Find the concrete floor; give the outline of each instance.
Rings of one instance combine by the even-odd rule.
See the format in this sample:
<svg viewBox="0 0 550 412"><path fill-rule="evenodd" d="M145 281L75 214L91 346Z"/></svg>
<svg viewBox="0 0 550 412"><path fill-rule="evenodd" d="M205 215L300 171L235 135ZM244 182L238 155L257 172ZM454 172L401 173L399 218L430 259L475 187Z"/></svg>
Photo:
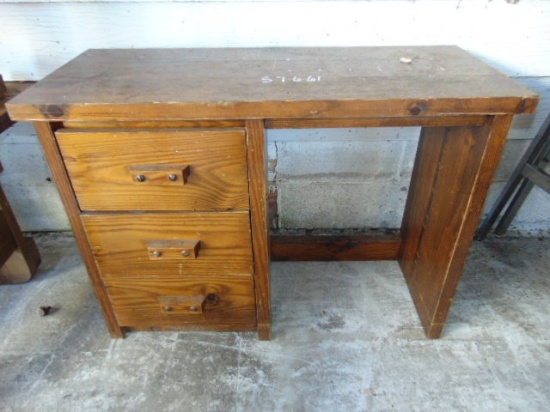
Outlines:
<svg viewBox="0 0 550 412"><path fill-rule="evenodd" d="M408 411L548 411L550 407L550 256L549 239L525 238L504 238L475 243L442 339L426 341L398 266L394 262L276 263L272 265L274 341L260 343L254 333L133 333L123 340L111 340L72 237L61 234L36 236L44 261L36 277L27 284L0 287L0 411ZM58 309L47 317L38 317L34 311L41 305L51 305Z"/></svg>

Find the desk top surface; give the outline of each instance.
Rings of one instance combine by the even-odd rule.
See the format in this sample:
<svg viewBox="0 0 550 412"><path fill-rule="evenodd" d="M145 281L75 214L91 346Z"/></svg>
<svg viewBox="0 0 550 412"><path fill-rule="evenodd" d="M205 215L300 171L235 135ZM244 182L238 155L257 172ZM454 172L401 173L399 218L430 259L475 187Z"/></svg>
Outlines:
<svg viewBox="0 0 550 412"><path fill-rule="evenodd" d="M456 46L423 46L416 47L291 48L213 49L121 49L89 50L68 63L8 103L8 110L13 120L132 120L274 118L306 118L315 119L332 118L433 116L471 114L510 114L535 112L539 96Z"/></svg>

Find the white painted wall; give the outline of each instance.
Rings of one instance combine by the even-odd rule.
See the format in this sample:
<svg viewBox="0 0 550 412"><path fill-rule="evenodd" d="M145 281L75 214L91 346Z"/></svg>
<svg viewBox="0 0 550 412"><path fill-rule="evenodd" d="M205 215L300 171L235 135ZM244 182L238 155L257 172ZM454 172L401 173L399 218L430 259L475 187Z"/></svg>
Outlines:
<svg viewBox="0 0 550 412"><path fill-rule="evenodd" d="M536 116L518 116L514 124L505 156L490 198L496 196L532 137L550 109L550 0L521 0L516 3L504 0L379 0L363 1L237 0L221 2L213 0L191 1L33 1L17 2L0 0L0 72L6 80L38 80L87 48L157 47L345 46L455 44L465 49L541 94L543 100ZM278 224L285 228L358 227L398 227L405 197L418 132L406 129L360 130L270 131L268 135L272 185L278 188L279 206ZM28 230L54 230L68 227L53 186L46 178L47 170L36 139L28 126L20 125L0 137L0 158L6 169L0 180L15 206L23 227ZM536 189L514 222L514 229L550 232L550 202L546 193ZM317 171L320 161L331 174Z"/></svg>

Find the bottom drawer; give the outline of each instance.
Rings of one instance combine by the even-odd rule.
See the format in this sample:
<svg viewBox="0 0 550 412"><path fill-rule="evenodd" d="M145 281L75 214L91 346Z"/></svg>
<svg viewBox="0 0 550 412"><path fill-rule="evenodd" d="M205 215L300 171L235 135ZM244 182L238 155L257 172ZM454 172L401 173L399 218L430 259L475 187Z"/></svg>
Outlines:
<svg viewBox="0 0 550 412"><path fill-rule="evenodd" d="M208 277L196 280L160 279L112 279L107 282L107 288L119 325L135 330L208 330L233 331L254 330L256 326L256 314L253 277Z"/></svg>

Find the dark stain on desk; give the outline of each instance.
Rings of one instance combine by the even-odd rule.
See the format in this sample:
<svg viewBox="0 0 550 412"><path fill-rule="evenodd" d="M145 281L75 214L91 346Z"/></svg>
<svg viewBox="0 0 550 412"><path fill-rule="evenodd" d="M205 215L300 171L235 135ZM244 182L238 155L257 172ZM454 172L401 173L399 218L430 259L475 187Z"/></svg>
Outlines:
<svg viewBox="0 0 550 412"><path fill-rule="evenodd" d="M39 108L40 112L44 115L45 118L52 119L57 119L62 117L68 113L68 108L64 105L59 105L51 104L49 105L40 105Z"/></svg>

